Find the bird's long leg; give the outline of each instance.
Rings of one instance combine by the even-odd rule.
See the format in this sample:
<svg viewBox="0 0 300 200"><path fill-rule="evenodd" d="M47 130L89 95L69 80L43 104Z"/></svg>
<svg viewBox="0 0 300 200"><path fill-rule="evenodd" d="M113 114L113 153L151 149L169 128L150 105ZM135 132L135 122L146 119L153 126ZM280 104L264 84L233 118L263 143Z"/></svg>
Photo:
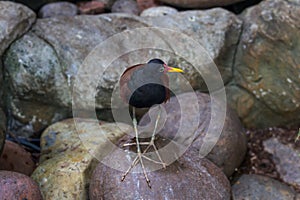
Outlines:
<svg viewBox="0 0 300 200"><path fill-rule="evenodd" d="M138 135L137 122L135 113L135 109L133 106L133 124L136 138L137 154L138 154L134 160L129 168L122 177L121 181L123 181L126 177L127 175L134 166L139 162L141 163L141 166L147 183L150 188L151 188L150 181L147 174L143 161L142 156L142 154L139 142Z"/></svg>
<svg viewBox="0 0 300 200"><path fill-rule="evenodd" d="M166 169L166 165L162 160L162 159L154 142L155 140L155 136L159 120L160 120L161 110L160 104L158 107L159 111L158 109L158 114L156 119L154 129L152 134L151 139L148 146L147 147L144 151L143 154L145 154L152 145L154 149L156 154L160 161L160 164L162 164L164 169L165 167Z"/></svg>

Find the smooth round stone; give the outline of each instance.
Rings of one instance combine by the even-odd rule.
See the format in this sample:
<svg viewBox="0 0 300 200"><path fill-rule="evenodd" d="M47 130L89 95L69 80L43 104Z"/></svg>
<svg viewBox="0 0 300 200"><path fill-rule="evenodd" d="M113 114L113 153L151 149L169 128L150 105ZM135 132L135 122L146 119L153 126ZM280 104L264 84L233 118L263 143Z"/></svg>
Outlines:
<svg viewBox="0 0 300 200"><path fill-rule="evenodd" d="M157 7L152 7L144 10L140 15L140 16L147 17L154 17L161 16L170 15L178 13L178 11L174 8L166 6L159 6Z"/></svg>
<svg viewBox="0 0 300 200"><path fill-rule="evenodd" d="M187 149L187 151L194 151L194 149L200 150L205 143L204 138L207 134L207 130L210 124L211 117L222 112L221 108L217 108L216 113L212 113L210 97L208 94L197 92L194 93L190 92L181 94L176 97L171 97L169 101L161 106L165 114L162 112L160 119L160 123L158 123L158 131L157 135L160 135L172 140L185 141L191 140L191 144ZM247 148L245 131L239 119L234 111L227 107L227 110L223 128L218 139L216 137L216 143L206 157L208 159L221 168L228 177L232 175L235 170L242 162L246 153ZM153 107L147 114L143 116L140 122L141 128L145 133L152 132L157 114ZM197 130L192 134L185 133L183 136L178 136L180 129L187 130L195 124L197 116L199 118ZM194 94L197 99L199 107L198 116L192 114L196 108L193 100ZM177 100L180 99L184 104L181 103ZM185 123L182 122L184 119Z"/></svg>
<svg viewBox="0 0 300 200"><path fill-rule="evenodd" d="M89 192L89 196L91 200L106 199L206 199L223 200L230 199L230 183L220 168L216 167L213 163L206 159L201 159L197 151L190 151L185 154L176 161L166 167L166 169L151 170L156 164L145 159L143 160L146 170L152 171L147 173L150 180L151 190L148 186L139 164L128 174L123 182L121 182L121 178L124 172L112 168L100 163L95 170L92 176ZM128 159L129 155L121 158L116 151L112 153L108 159L114 160L117 165L121 165L126 169L129 167L135 156L130 157L133 159ZM164 138L158 137L156 143L159 147L170 143L170 141ZM164 162L168 163L168 158L166 156L174 157L178 149L174 148L173 154L161 155Z"/></svg>
<svg viewBox="0 0 300 200"><path fill-rule="evenodd" d="M248 128L262 128L286 126L299 126L300 122L300 76L299 72L300 68L300 58L299 54L300 50L300 45L294 45L299 43L300 33L299 29L300 25L300 1L296 0L291 1L273 0L265 0L258 4L247 9L239 16L243 21L243 27L236 53L233 69L234 78L232 84L228 84L227 89L228 102L237 112L244 125Z"/></svg>
<svg viewBox="0 0 300 200"><path fill-rule="evenodd" d="M69 2L56 2L54 3L50 3L45 5L39 10L38 15L41 18L45 18L61 16L73 16L77 15L78 9L76 5Z"/></svg>
<svg viewBox="0 0 300 200"><path fill-rule="evenodd" d="M38 185L29 177L23 174L17 173L18 172L4 171L0 171L0 198L6 200L15 200L13 199L23 200L27 199L28 200L42 200L42 198Z"/></svg>
<svg viewBox="0 0 300 200"><path fill-rule="evenodd" d="M136 1L132 0L117 0L113 5L111 9L112 12L115 13L125 13L137 15L139 14L139 9L137 4Z"/></svg>

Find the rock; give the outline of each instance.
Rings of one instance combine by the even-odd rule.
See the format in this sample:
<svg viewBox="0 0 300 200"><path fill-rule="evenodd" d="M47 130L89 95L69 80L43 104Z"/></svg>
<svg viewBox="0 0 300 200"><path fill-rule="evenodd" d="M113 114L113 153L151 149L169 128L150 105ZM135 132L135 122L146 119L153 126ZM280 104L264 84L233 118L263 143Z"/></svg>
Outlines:
<svg viewBox="0 0 300 200"><path fill-rule="evenodd" d="M17 172L30 176L36 167L31 155L31 154L19 145L15 143L10 141L6 141L3 151L0 158L0 170L4 170Z"/></svg>
<svg viewBox="0 0 300 200"><path fill-rule="evenodd" d="M185 131L190 130L190 127L195 123L195 116L191 113L195 112L195 102L193 102L193 98L194 93L186 93L178 95L177 98L171 97L170 101L162 106L162 109L165 110L166 114L161 116L161 122L163 126L157 134L169 139L176 140L191 140L190 146L187 151L199 151L204 144L203 140L207 133L210 121L212 115L210 97L209 95L203 93L195 92L198 101L199 109L199 114L198 129L191 133L192 134L185 133L181 136L180 131L181 129ZM215 145L211 151L206 157L215 164L221 168L229 178L235 170L242 162L246 153L247 145L245 132L236 114L227 106L227 113L222 132ZM153 122L150 122L149 113L141 119L140 124L142 129L147 132L152 132L157 114L150 114ZM222 112L222 110L218 108L217 112ZM179 103L178 98L179 100L185 104ZM194 137L194 141L192 142L193 139L189 137ZM214 113L214 115L218 115L218 113ZM186 137L183 139L180 137Z"/></svg>
<svg viewBox="0 0 300 200"><path fill-rule="evenodd" d="M283 144L280 142L275 138L271 138L263 142L264 148L264 150L271 154L277 170L280 175L280 178L287 183L299 188L300 188L300 151L297 150L288 145Z"/></svg>
<svg viewBox="0 0 300 200"><path fill-rule="evenodd" d="M112 12L115 13L125 13L137 15L139 14L139 9L137 4L136 1L132 0L117 0L113 5L111 9Z"/></svg>
<svg viewBox="0 0 300 200"><path fill-rule="evenodd" d="M80 14L99 14L103 13L105 8L105 4L101 2L97 1L89 1L87 2L80 2L78 5L78 7Z"/></svg>
<svg viewBox="0 0 300 200"><path fill-rule="evenodd" d="M35 13L23 5L7 1L0 1L0 16L1 20L0 25L1 29L0 36L0 57L6 49L11 43L23 34L28 31L28 30L36 19Z"/></svg>
<svg viewBox="0 0 300 200"><path fill-rule="evenodd" d="M6 135L6 117L4 113L0 107L0 156L3 149L5 141Z"/></svg>
<svg viewBox="0 0 300 200"><path fill-rule="evenodd" d="M4 66L6 73L5 79L8 83L9 95L7 102L11 102L9 107L13 114L14 118L26 125L36 127L45 127L56 121L53 116L59 116L60 120L70 115L66 112L71 110L72 100L71 92L78 70L82 63L86 64L93 59L89 53L99 44L114 34L127 30L131 30L136 28L155 27L170 29L190 36L202 45L217 64L224 81L228 82L232 77L232 67L233 57L241 28L241 21L234 15L222 9L213 9L208 11L194 11L182 12L177 15L148 18L122 14L104 14L97 16L90 16L80 15L73 17L38 19L32 30L10 46L4 59ZM156 41L154 45L166 47L169 51L154 51L148 48L143 48L130 54L122 56L114 61L105 73L100 72L106 68L105 59L97 62L97 66L93 65L89 73L94 72L105 75L99 82L96 98L96 109L108 109L113 108L118 109L125 104L112 106L111 97L113 90L118 84L119 77L126 67L131 64L146 62L152 57L160 57L167 62L186 69L185 75L195 89L200 88L206 91L206 86L198 71L191 67L187 61L175 56L173 52L178 48L178 34L173 34L174 38L169 36L162 40L160 34L152 32L152 37L134 38L151 45ZM79 106L85 109L90 108L87 99L95 99L95 94L89 90L95 81L91 79L85 79L78 87L74 95L78 98ZM111 55L122 50L120 46L124 48L131 48L135 43L128 45L125 40L118 43L113 43L106 52ZM21 104L44 105L50 107L51 111L44 112L44 116L33 109L23 110ZM173 76L169 81L176 82L173 89L180 92L186 91L186 81ZM191 59L198 58L189 50L183 52ZM212 73L210 67L201 73ZM188 45L183 49L191 49ZM166 45L166 39L171 41ZM158 40L153 40L153 36ZM38 124L39 120L43 122Z"/></svg>
<svg viewBox="0 0 300 200"><path fill-rule="evenodd" d="M227 87L230 105L237 111L239 116L247 127L256 127L261 128L285 125L298 125L300 121L300 117L299 113L300 109L300 80L299 67L300 59L297 53L300 50L299 45L295 45L299 40L300 34L299 30L300 24L299 20L297 20L300 16L300 5L299 1L266 0L257 5L246 10L241 16L244 22L243 30L237 52L234 68L234 82Z"/></svg>
<svg viewBox="0 0 300 200"><path fill-rule="evenodd" d="M144 162L146 169L149 170L148 175L151 182L151 190L147 185L139 163L134 169L139 169L139 173L136 171L128 174L123 182L120 180L124 172L110 167L101 163L98 165L93 174L90 186L89 194L90 200L103 199L178 199L230 199L230 185L228 180L221 170L205 158L201 159L196 151L192 152L192 151L185 154L165 169L152 170L152 165L158 165L145 159ZM115 160L115 165L112 167L121 166L125 169L129 167L134 157L127 161L129 155L121 156L113 152L108 159ZM163 141L159 137L159 142ZM173 156L175 154L169 154L169 156Z"/></svg>
<svg viewBox="0 0 300 200"><path fill-rule="evenodd" d="M104 4L106 9L111 9L112 6L116 0L94 0L100 2Z"/></svg>
<svg viewBox="0 0 300 200"><path fill-rule="evenodd" d="M6 66L5 71L5 80L16 80L9 85L9 92L14 96L21 93L23 97L29 99L34 97L36 101L44 103L49 102L45 99L50 99L53 104L61 107L70 105L71 96L70 87L67 78L63 76L63 69L61 69L59 58L58 58L56 53L46 41L31 33L24 35L24 36L12 44L5 57L4 64Z"/></svg>
<svg viewBox="0 0 300 200"><path fill-rule="evenodd" d="M39 135L47 126L63 119L67 118L71 116L71 112L69 109L60 107L54 106L47 104L36 102L28 102L24 100L13 99L8 106L11 106L11 115L9 119L10 129L14 133L19 136L28 137L33 136L34 133Z"/></svg>
<svg viewBox="0 0 300 200"><path fill-rule="evenodd" d="M45 5L39 10L38 15L40 18L44 18L60 16L73 16L77 15L78 9L76 5L72 3L68 2L57 2L53 3L50 3Z"/></svg>
<svg viewBox="0 0 300 200"><path fill-rule="evenodd" d="M159 1L155 0L137 0L137 2L140 12L141 12L146 9L153 7L159 6L160 2L159 4Z"/></svg>
<svg viewBox="0 0 300 200"><path fill-rule="evenodd" d="M232 190L233 200L252 199L263 199L270 200L274 199L279 200L291 200L295 199L296 194L294 190L285 184L271 178L258 175L249 175L243 174L238 180L232 187Z"/></svg>
<svg viewBox="0 0 300 200"><path fill-rule="evenodd" d="M175 6L183 8L206 8L215 7L224 6L236 3L237 2L244 1L242 0L160 0L161 2L169 4Z"/></svg>
<svg viewBox="0 0 300 200"><path fill-rule="evenodd" d="M3 65L10 66L5 69L5 80L16 80L16 82L7 85L8 97L7 105L10 111L11 115L10 119L13 123L11 128L16 134L27 137L32 136L34 132L39 132L49 125L57 121L70 115L70 109L66 108L71 105L71 92L70 85L68 82L68 78L64 76L59 60L56 53L48 43L31 33L25 35L10 46L10 49L6 55L6 58ZM26 99L36 99L33 101L29 101ZM49 102L50 98L52 103Z"/></svg>
<svg viewBox="0 0 300 200"><path fill-rule="evenodd" d="M21 200L27 199L42 200L42 197L38 187L36 183L29 177L23 174L17 173L18 172L2 171L4 170L0 171L0 190L1 198L4 199L23 199Z"/></svg>
<svg viewBox="0 0 300 200"><path fill-rule="evenodd" d="M159 6L157 7L152 7L144 10L140 15L140 16L147 17L155 17L159 16L172 15L178 13L178 11L174 8L166 6Z"/></svg>
<svg viewBox="0 0 300 200"><path fill-rule="evenodd" d="M130 126L123 124L106 124L99 126L99 122L85 119L68 119L52 125L45 130L41 138L41 150L42 154L40 158L40 164L32 175L33 179L38 182L44 199L87 199L87 190L91 174L99 160L104 156L106 156L111 150L110 142L114 142L120 138L124 134L119 127L126 131L132 130ZM74 120L76 121L76 129L75 127Z"/></svg>

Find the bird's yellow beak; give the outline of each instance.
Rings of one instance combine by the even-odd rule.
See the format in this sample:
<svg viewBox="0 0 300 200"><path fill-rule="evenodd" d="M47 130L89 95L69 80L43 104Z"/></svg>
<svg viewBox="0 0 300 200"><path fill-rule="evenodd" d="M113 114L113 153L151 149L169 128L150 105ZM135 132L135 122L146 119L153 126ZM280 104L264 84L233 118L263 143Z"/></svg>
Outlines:
<svg viewBox="0 0 300 200"><path fill-rule="evenodd" d="M167 72L172 72L181 73L185 72L181 69L179 68L169 67L171 66L166 66Z"/></svg>

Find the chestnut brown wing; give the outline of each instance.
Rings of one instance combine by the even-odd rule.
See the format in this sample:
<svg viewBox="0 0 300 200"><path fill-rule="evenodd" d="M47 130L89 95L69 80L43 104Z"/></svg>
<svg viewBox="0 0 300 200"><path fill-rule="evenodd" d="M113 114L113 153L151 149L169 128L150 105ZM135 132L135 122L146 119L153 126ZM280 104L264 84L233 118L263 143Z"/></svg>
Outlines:
<svg viewBox="0 0 300 200"><path fill-rule="evenodd" d="M132 92L127 85L130 80L131 77L133 72L137 69L143 68L145 64L138 64L133 66L132 66L126 69L123 73L120 80L120 95L123 101L125 101L127 104L129 101L129 96Z"/></svg>

